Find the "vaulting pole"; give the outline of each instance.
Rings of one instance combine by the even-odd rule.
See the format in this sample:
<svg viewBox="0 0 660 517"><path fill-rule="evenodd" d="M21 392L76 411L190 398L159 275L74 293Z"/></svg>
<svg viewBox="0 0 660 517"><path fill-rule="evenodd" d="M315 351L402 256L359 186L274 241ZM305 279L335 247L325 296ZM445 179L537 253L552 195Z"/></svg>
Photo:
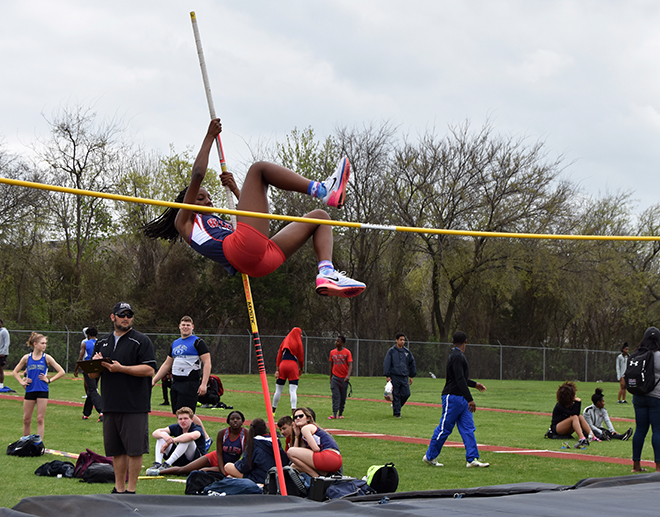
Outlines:
<svg viewBox="0 0 660 517"><path fill-rule="evenodd" d="M254 345L256 353L269 427L277 470L281 495L287 496L282 463L279 451L279 443L275 425L262 350L248 275L242 273L242 278ZM217 119L213 101L200 37L194 10L190 14L205 91L211 119ZM216 146L219 156L221 169L225 173L227 169L221 139L219 134L216 140ZM226 194L228 206L232 211L235 207L231 190L226 186ZM236 229L236 216L232 215L232 224Z"/></svg>

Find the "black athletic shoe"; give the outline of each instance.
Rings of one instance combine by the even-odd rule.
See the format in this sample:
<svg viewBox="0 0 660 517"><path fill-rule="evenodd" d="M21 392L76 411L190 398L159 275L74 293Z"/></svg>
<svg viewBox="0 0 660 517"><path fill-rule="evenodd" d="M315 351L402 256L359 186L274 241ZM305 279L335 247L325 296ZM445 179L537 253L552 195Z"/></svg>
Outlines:
<svg viewBox="0 0 660 517"><path fill-rule="evenodd" d="M628 441L633 434L633 430L634 429L630 428L623 434L622 441Z"/></svg>
<svg viewBox="0 0 660 517"><path fill-rule="evenodd" d="M168 406L171 404L167 401L165 401L160 404L158 405L163 406Z"/></svg>

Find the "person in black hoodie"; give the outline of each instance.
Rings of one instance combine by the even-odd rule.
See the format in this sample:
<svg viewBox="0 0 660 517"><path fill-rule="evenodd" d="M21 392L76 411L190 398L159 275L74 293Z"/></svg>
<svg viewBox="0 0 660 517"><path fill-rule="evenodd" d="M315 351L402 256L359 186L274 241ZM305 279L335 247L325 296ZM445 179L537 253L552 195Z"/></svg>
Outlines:
<svg viewBox="0 0 660 517"><path fill-rule="evenodd" d="M272 441L265 421L259 417L251 421L243 457L234 463L226 463L224 467L227 475L237 478L247 478L258 484L264 484L268 470L276 465L273 449ZM279 452L283 465L288 465L289 461L288 457L282 448L278 440Z"/></svg>
<svg viewBox="0 0 660 517"><path fill-rule="evenodd" d="M473 387L483 392L487 389L483 384L469 379L469 373L468 364L464 354L467 343L467 335L461 331L456 331L453 336L453 346L447 362L446 381L442 394L442 415L439 423L432 436L427 452L422 458L425 463L433 466L442 467L443 465L436 460L445 442L456 424L464 444L466 453L467 467L488 467L490 463L480 462L475 434L475 427L472 413L476 410L476 406L471 395L469 388Z"/></svg>

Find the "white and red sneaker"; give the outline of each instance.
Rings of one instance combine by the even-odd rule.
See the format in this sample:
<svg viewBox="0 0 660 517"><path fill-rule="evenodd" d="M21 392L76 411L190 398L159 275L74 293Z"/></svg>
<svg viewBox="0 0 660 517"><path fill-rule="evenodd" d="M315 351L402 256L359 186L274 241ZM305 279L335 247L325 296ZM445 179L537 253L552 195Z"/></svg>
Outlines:
<svg viewBox="0 0 660 517"><path fill-rule="evenodd" d="M339 272L333 269L326 268L316 276L316 290L317 294L325 296L335 296L349 298L356 296L362 293L366 287L364 283L357 281L345 276L344 272Z"/></svg>
<svg viewBox="0 0 660 517"><path fill-rule="evenodd" d="M343 207L345 200L346 187L350 174L350 164L347 158L344 157L339 160L335 171L323 184L326 189L327 193L322 199L328 206L339 208Z"/></svg>

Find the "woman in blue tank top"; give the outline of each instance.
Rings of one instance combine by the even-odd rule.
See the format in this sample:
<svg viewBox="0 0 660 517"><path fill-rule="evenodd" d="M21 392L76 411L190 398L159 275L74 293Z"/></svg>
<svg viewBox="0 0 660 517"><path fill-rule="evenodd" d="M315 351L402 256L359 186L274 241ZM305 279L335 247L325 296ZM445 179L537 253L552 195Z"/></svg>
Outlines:
<svg viewBox="0 0 660 517"><path fill-rule="evenodd" d="M34 350L22 357L12 373L19 383L25 387L25 396L23 408L23 436L31 435L31 428L32 418L35 406L37 407L37 433L43 440L45 423L45 415L49 394L49 384L65 375L63 368L49 355L45 353L47 345L47 337L41 334L32 332L27 344ZM57 373L52 377L48 378L48 369L50 365ZM23 368L25 372L21 375Z"/></svg>

